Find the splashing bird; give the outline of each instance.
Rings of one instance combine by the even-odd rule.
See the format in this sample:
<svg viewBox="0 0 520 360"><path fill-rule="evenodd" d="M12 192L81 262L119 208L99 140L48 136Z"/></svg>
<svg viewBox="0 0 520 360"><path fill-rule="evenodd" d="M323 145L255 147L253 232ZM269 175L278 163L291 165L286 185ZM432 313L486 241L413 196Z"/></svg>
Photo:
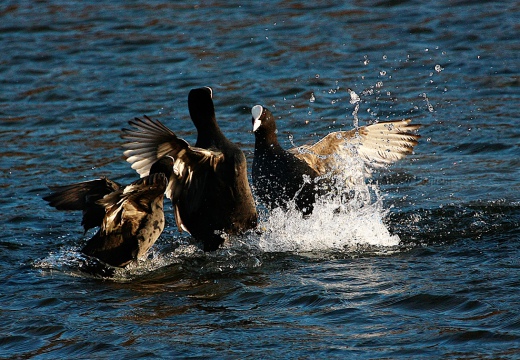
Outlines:
<svg viewBox="0 0 520 360"><path fill-rule="evenodd" d="M342 170L341 158L358 156L366 166L367 175L371 173L371 169L382 168L399 160L412 153L420 136L414 133L421 125L410 124L411 120L404 120L381 122L347 131L332 132L313 145L305 145L286 150L278 143L276 123L271 111L257 104L251 111L255 143L252 176L254 190L261 202L269 208L284 207L293 199L297 208L305 214L311 213L316 198L328 192L331 186L331 176Z"/></svg>

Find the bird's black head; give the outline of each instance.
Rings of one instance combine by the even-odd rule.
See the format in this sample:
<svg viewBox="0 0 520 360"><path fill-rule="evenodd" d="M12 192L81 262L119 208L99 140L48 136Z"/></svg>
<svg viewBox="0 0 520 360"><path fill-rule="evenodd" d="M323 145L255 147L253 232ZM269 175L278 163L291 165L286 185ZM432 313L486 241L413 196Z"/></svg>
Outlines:
<svg viewBox="0 0 520 360"><path fill-rule="evenodd" d="M276 134L276 125L275 120L271 112L267 109L260 105L256 105L251 108L253 132L254 132L256 136L263 135L263 136Z"/></svg>
<svg viewBox="0 0 520 360"><path fill-rule="evenodd" d="M190 116L196 127L202 126L215 121L215 110L212 98L213 92L210 87L204 87L191 90L188 96L188 104Z"/></svg>

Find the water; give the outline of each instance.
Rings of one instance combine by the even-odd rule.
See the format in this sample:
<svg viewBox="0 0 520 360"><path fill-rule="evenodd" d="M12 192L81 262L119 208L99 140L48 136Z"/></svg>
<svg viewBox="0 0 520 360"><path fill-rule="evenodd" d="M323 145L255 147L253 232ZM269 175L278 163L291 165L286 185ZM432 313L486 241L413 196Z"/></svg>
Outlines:
<svg viewBox="0 0 520 360"><path fill-rule="evenodd" d="M520 357L519 263L520 215L520 133L518 126L520 44L518 22L520 7L515 1L360 1L340 3L336 1L199 2L20 1L0 5L0 140L4 147L0 157L1 216L0 221L0 358L343 358L432 358L487 359ZM85 240L80 224L80 214L54 211L41 199L50 184L65 184L104 175L124 184L138 178L122 157L120 130L131 118L145 114L160 119L188 141L196 139L188 116L187 95L191 87L213 86L218 120L224 132L242 147L251 163L253 145L249 109L256 104L268 105L278 119L279 135L284 147L316 140L331 131L352 128L355 122L409 118L424 126L414 155L375 175L374 180L357 193L367 195L346 203L324 202L309 219L299 219L297 214L263 213L260 228L215 253L203 254L186 235L177 232L170 209L167 214L168 226L147 259L115 274L112 279L99 279L81 271L82 257L78 252Z"/></svg>

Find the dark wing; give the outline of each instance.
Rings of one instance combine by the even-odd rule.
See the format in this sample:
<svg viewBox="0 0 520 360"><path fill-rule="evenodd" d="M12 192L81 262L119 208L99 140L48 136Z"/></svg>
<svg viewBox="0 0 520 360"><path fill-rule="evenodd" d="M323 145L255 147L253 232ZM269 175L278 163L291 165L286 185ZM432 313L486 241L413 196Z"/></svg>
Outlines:
<svg viewBox="0 0 520 360"><path fill-rule="evenodd" d="M380 168L393 163L412 153L420 137L415 131L420 128L420 125L410 124L411 119L381 122L349 131L342 131L330 133L315 144L290 149L289 151L299 158L305 161L321 175L338 168L338 159L348 157L359 156L367 166L374 168Z"/></svg>
<svg viewBox="0 0 520 360"><path fill-rule="evenodd" d="M99 179L62 186L52 186L48 187L54 192L42 198L50 203L48 204L59 210L83 210L83 215L82 224L85 230L95 227L100 226L105 215L105 208L96 202L105 196L120 189L120 185L104 177Z"/></svg>
<svg viewBox="0 0 520 360"><path fill-rule="evenodd" d="M187 213L193 213L201 206L208 177L217 172L224 158L223 153L189 146L186 141L178 137L169 129L157 120L153 120L145 116L144 119L137 119L129 122L135 129L123 129L122 138L132 141L123 145L127 149L124 153L127 160L138 173L142 176L147 174L152 164L159 158L166 155L171 156L174 160L173 173L169 180L166 194L171 200L175 208L175 215L178 229L188 231L180 216L178 204L179 199L187 199L183 205Z"/></svg>

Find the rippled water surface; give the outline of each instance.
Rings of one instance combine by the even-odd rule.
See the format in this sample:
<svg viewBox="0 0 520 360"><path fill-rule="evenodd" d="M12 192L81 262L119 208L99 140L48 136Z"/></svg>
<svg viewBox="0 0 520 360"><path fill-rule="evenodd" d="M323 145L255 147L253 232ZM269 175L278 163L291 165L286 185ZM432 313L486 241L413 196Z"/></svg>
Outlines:
<svg viewBox="0 0 520 360"><path fill-rule="evenodd" d="M0 189L0 358L390 358L443 358L475 359L520 358L520 137L518 109L520 102L520 7L516 1L330 1L202 2L26 1L4 1L0 6ZM360 126L372 121L407 118L423 125L415 154L379 173L347 203L332 198L320 204L308 220L291 213L262 211L260 228L216 252L203 254L189 237L176 231L170 204L166 204L168 226L146 259L103 279L86 274L79 250L90 234L83 235L78 213L61 213L49 207L40 197L48 193L47 185L71 183L104 175L125 184L138 178L122 157L120 130L131 118L145 114L159 119L188 141L196 139L187 108L187 94L192 87L213 86L218 122L225 133L242 147L251 165L253 142L249 109L257 103L269 107L278 119L279 135L284 147L315 141L330 131L351 128L357 116ZM348 89L361 97L356 114Z"/></svg>

